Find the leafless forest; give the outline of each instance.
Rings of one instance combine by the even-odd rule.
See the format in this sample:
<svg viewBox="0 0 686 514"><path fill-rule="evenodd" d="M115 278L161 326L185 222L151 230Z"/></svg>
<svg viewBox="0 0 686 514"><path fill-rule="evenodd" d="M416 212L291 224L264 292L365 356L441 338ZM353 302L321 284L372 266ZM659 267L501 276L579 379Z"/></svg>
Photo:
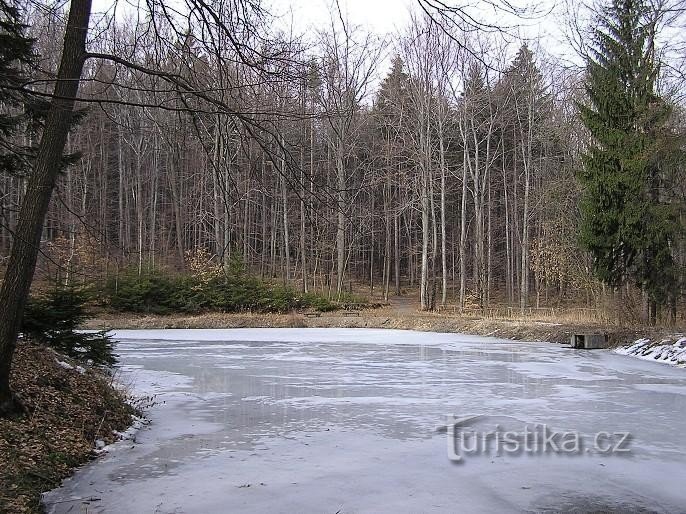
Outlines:
<svg viewBox="0 0 686 514"><path fill-rule="evenodd" d="M605 309L616 295L593 278L590 258L577 241L580 187L575 175L588 137L578 118L576 102L583 98L583 67L556 58L536 40L522 41L506 29L439 10L433 2L421 2L409 26L384 38L348 23L343 10L332 4L330 22L302 36L289 31L262 6L251 1L216 1L209 10L202 0L188 0L176 6L153 0L137 11L121 6L95 18L77 104L80 119L68 138L67 150L81 157L62 171L44 228L38 277L78 284L115 275L126 269L184 271L194 259L211 259L224 264L240 261L255 275L335 298L345 291L385 298L418 292L421 310L447 305L468 309L562 307ZM51 96L64 33L65 11L27 3L26 14L41 60L32 73L31 89ZM25 182L23 176L2 176L0 255L8 256ZM672 122L675 131L684 131L681 61L671 60L660 86L676 106ZM686 196L686 170L660 194L683 207ZM672 249L683 284L686 249L683 233ZM641 293L627 287L619 302L640 312ZM670 56L684 54L683 48L666 46ZM678 28L678 21L665 15L664 22Z"/></svg>

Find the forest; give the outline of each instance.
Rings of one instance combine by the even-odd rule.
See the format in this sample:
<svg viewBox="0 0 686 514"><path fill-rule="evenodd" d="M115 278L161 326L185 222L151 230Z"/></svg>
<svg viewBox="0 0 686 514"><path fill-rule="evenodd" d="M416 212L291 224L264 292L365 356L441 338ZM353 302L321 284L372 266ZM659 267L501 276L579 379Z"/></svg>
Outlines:
<svg viewBox="0 0 686 514"><path fill-rule="evenodd" d="M615 1L603 6L585 6L587 18L559 19L579 63L558 59L535 38L524 39L461 8L420 0L407 26L384 37L349 22L342 7L333 2L328 22L304 35L290 31L257 0L186 1L173 8L153 0L133 11L122 4L91 15L87 49L62 164L42 230L34 284L101 284L121 276L184 275L202 269L210 274L238 266L255 278L335 300L352 293L374 299L416 294L419 308L517 312L550 307L587 309L589 316L627 316L673 323L679 315L686 266L683 69L684 47L670 35L681 26L680 5L661 2ZM638 45L625 51L638 57L629 71L642 78L648 107L636 132L650 135L634 153L649 163L635 183L599 184L592 172L595 152L603 148L599 116L613 93L595 67L606 65L622 43ZM53 97L69 10L61 4L18 3L19 19L33 43L33 60L22 68L21 91L40 103ZM0 255L7 264L31 170L2 168ZM15 148L34 149L44 128L40 122L23 121L10 139ZM536 20L536 9L496 3L509 15ZM615 39L605 40L593 20L601 17ZM597 222L629 204L635 211ZM623 23L633 24L631 39L622 41ZM621 152L632 144L622 139Z"/></svg>

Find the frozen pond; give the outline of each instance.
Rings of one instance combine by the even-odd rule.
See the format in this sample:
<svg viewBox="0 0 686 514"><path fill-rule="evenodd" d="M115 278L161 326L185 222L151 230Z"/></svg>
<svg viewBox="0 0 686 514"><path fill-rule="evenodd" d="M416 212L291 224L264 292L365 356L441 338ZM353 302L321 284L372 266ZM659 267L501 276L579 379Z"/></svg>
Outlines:
<svg viewBox="0 0 686 514"><path fill-rule="evenodd" d="M249 512L282 513L429 512L686 512L686 370L601 351L574 350L546 343L522 343L463 335L358 329L240 329L208 330L119 331L116 336L122 367L121 377L139 395L156 395L148 414L153 422L138 433L136 443L118 442L107 456L87 466L45 498L48 512L179 513ZM484 415L482 422L544 424L557 431L576 431L585 443L577 453L492 452L466 455L460 463L449 460L447 431L438 429L449 416ZM589 445L600 431L610 434L630 432L629 452L601 454Z"/></svg>

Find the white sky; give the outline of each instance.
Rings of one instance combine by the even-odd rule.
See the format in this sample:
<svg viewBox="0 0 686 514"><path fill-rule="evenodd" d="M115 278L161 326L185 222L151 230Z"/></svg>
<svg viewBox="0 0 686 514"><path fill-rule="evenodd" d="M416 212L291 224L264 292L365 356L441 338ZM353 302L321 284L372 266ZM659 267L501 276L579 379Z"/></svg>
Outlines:
<svg viewBox="0 0 686 514"><path fill-rule="evenodd" d="M338 0L343 14L348 16L349 21L353 24L362 26L377 34L385 34L400 30L409 22L411 10L419 10L416 0ZM336 12L335 2L328 0L271 0L271 10L274 14L283 15L284 22L290 22L291 16L295 27L302 31L310 29L318 30L324 27L330 20L330 12Z"/></svg>
<svg viewBox="0 0 686 514"><path fill-rule="evenodd" d="M552 0L509 0L514 6L521 7L535 5L538 13L546 13L538 17L529 19L519 19L494 9L489 2L457 0L442 0L448 5L470 5L469 12L482 21L500 26L506 25L518 28L510 30L512 47L507 54L513 56L520 44L517 38L533 40L530 46L536 51L537 45L546 52L555 56L556 60L573 61L580 65L569 45L565 42L563 24L563 2ZM343 14L351 25L355 25L380 36L402 32L409 22L413 12L417 14L422 12L417 0L338 0ZM295 34L306 34L312 35L314 31L325 30L329 27L332 13L337 14L336 0L263 0L264 7L277 18L276 24L286 31L292 29ZM118 0L118 13L135 10L136 3L145 0ZM108 9L116 0L94 0L94 11L101 12ZM388 65L379 70L383 74ZM169 0L170 3L183 0ZM501 0L494 0L495 5Z"/></svg>
<svg viewBox="0 0 686 514"><path fill-rule="evenodd" d="M547 52L568 61L576 61L571 48L566 41L564 35L564 12L563 3L555 0L512 0L512 4L519 7L534 5L538 16L526 19L519 19L500 11L498 12L486 2L457 0L443 0L448 5L472 5L470 11L482 21L496 25L506 25L518 28L509 31L513 36L514 52L519 45L515 38L535 40ZM383 35L401 32L408 24L412 13L418 14L422 12L417 0L338 0L342 11L351 24L360 26L379 35ZM280 18L286 28L292 26L296 33L305 33L326 28L330 21L331 12L336 12L335 0L266 0L268 9Z"/></svg>

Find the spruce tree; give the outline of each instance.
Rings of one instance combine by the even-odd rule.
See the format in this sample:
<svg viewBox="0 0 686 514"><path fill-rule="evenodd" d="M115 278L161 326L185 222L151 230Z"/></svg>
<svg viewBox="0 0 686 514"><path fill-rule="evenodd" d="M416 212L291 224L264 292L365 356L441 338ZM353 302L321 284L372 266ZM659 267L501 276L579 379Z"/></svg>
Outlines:
<svg viewBox="0 0 686 514"><path fill-rule="evenodd" d="M83 323L90 316L85 307L88 297L84 290L71 287L62 287L58 286L42 297L28 299L22 322L22 333L32 340L40 342L49 346L61 353L75 359L91 362L96 365L103 366L112 366L116 361L116 356L113 351L113 342L105 331L93 332L84 332L79 330Z"/></svg>
<svg viewBox="0 0 686 514"><path fill-rule="evenodd" d="M392 133L396 132L400 129L402 118L409 102L409 78L407 74L404 70L404 64L401 58L397 56L393 59L391 70L381 83L374 106L373 112L377 119L378 125L386 137Z"/></svg>
<svg viewBox="0 0 686 514"><path fill-rule="evenodd" d="M665 303L674 270L670 246L675 230L674 217L668 205L661 202L662 169L661 162L665 150L663 137L670 112L669 106L656 93L657 66L653 38L654 28L647 3L643 0L615 0L599 14L592 53L588 59L585 88L588 99L587 103L579 106L580 115L591 136L589 147L583 157L583 168L578 175L583 184L581 242L591 252L597 277L614 288L631 280L648 295L651 321L655 320L657 308Z"/></svg>
<svg viewBox="0 0 686 514"><path fill-rule="evenodd" d="M1 108L0 113L0 173L21 174L29 167L29 159L32 155L32 150L21 145L16 136L41 102L34 99L23 90L25 68L33 63L34 59L33 47L34 41L25 34L26 26L21 22L19 10L12 0L0 0L0 104Z"/></svg>

